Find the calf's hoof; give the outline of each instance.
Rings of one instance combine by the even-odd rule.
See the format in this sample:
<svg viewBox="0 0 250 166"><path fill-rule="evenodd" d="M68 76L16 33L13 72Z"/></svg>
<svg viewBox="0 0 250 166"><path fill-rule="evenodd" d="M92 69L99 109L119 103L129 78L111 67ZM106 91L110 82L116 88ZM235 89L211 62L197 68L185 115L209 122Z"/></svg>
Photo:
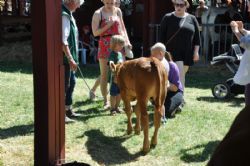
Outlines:
<svg viewBox="0 0 250 166"><path fill-rule="evenodd" d="M132 130L127 130L127 134L130 135L132 134Z"/></svg>
<svg viewBox="0 0 250 166"><path fill-rule="evenodd" d="M150 151L150 147L143 147L142 151L143 155L145 155Z"/></svg>
<svg viewBox="0 0 250 166"><path fill-rule="evenodd" d="M140 135L140 130L135 130L135 134L138 135Z"/></svg>
<svg viewBox="0 0 250 166"><path fill-rule="evenodd" d="M139 128L134 128L135 133L136 135L140 135L141 129Z"/></svg>
<svg viewBox="0 0 250 166"><path fill-rule="evenodd" d="M154 148L157 144L157 139L154 137L152 137L151 141L151 145L150 146Z"/></svg>
<svg viewBox="0 0 250 166"><path fill-rule="evenodd" d="M150 147L152 149L154 149L155 148L157 144L151 144Z"/></svg>

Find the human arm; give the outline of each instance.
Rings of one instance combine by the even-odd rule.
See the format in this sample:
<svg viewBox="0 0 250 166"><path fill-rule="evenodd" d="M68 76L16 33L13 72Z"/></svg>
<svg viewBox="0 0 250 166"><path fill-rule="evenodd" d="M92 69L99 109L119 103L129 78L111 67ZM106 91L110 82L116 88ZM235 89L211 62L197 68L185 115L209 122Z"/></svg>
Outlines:
<svg viewBox="0 0 250 166"><path fill-rule="evenodd" d="M118 9L117 7L118 12L118 16L121 24L121 27L123 32L124 38L125 36L126 45L128 45L131 50L132 48L132 46L129 39L125 25L123 19L122 12L119 7Z"/></svg>
<svg viewBox="0 0 250 166"><path fill-rule="evenodd" d="M242 23L238 23L235 21L231 21L230 25L233 32L239 41L240 41L240 39L243 35L239 30L239 24L240 26L241 31L243 31L243 25L240 24Z"/></svg>
<svg viewBox="0 0 250 166"><path fill-rule="evenodd" d="M193 59L195 62L199 60L199 56L200 40L200 36L199 25L197 19L194 17L193 17L195 30L194 37L193 41L194 49Z"/></svg>
<svg viewBox="0 0 250 166"><path fill-rule="evenodd" d="M64 54L67 58L70 66L70 69L74 71L77 69L77 65L72 56L70 50L68 43L68 40L67 42L70 32L70 22L68 18L66 17L68 16L63 16L62 19L62 47Z"/></svg>
<svg viewBox="0 0 250 166"><path fill-rule="evenodd" d="M248 31L245 29L244 28L243 22L241 21L236 21L236 24L237 22L239 32L244 36L250 34L250 31Z"/></svg>
<svg viewBox="0 0 250 166"><path fill-rule="evenodd" d="M169 84L168 90L174 92L178 91L178 87L176 85L169 82L170 86Z"/></svg>
<svg viewBox="0 0 250 166"><path fill-rule="evenodd" d="M99 36L110 28L114 23L114 21L112 19L108 21L106 25L105 26L101 28L100 26L101 18L101 9L99 10L97 10L94 14L92 18L92 30L94 36L96 36L94 37Z"/></svg>

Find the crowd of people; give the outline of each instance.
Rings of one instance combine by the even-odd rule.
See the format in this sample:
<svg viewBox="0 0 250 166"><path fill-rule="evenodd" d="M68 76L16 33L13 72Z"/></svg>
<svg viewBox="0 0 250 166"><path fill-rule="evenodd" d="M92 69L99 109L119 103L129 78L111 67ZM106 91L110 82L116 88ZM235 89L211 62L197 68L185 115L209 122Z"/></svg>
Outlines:
<svg viewBox="0 0 250 166"><path fill-rule="evenodd" d="M176 112L180 111L185 104L185 78L190 66L199 60L200 37L199 24L195 16L186 11L190 5L188 0L172 0L174 7L174 11L166 14L162 19L160 26L160 41L151 47L151 56L160 60L168 73L168 92L165 101L165 112L163 118L163 123L168 118L174 117ZM110 109L110 114L114 115L121 112L119 108L120 101L119 88L116 84L112 76L109 72L111 65L125 62L125 48L132 50L132 46L127 33L124 23L121 9L119 8L120 0L102 0L103 6L95 11L92 20L91 30L94 37L99 37L98 45L97 58L99 62L100 73L89 93L89 98L93 101L98 86L100 85L101 92L103 99L103 109ZM78 30L72 13L84 2L81 0L64 0L62 10L62 32L65 72L65 98L66 122L72 121L70 118L80 116L72 111L72 105L73 101L72 97L76 81L75 75L78 65L78 57L77 52L78 48ZM250 33L243 28L242 22L232 22L231 26L237 37L242 38L238 34L245 35ZM204 0L200 0L201 7L197 8L196 16L200 17L202 12L208 9L204 6ZM246 87L246 104L249 104L250 83ZM108 100L108 83L110 74L111 76L110 80L111 84L110 89L110 100ZM88 34L91 31L85 27L84 31Z"/></svg>

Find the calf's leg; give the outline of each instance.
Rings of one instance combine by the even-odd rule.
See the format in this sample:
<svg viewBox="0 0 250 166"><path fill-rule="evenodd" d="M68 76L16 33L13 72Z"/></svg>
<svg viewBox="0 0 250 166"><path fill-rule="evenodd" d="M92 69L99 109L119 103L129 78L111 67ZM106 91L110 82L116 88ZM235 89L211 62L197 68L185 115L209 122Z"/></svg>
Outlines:
<svg viewBox="0 0 250 166"><path fill-rule="evenodd" d="M124 100L125 112L127 116L128 120L127 129L127 134L130 135L131 134L133 130L132 125L132 119L131 115L132 117L132 112L130 102L129 100Z"/></svg>
<svg viewBox="0 0 250 166"><path fill-rule="evenodd" d="M155 126L154 134L151 140L151 146L154 147L157 145L157 141L158 131L160 126L161 120L161 115L159 110L160 108L161 112L165 110L163 110L164 108L164 106L163 106L156 108L155 106L154 115L154 128Z"/></svg>
<svg viewBox="0 0 250 166"><path fill-rule="evenodd" d="M135 128L135 134L139 135L141 130L141 116L140 107L138 103L137 103L134 109L135 109L136 119L136 124L134 130Z"/></svg>
<svg viewBox="0 0 250 166"><path fill-rule="evenodd" d="M142 126L144 134L143 148L143 152L146 153L148 153L150 149L149 140L149 134L148 136L149 128L149 119L146 107L148 106L146 105L147 103L146 101L142 102L139 102L138 100L141 112L141 116Z"/></svg>

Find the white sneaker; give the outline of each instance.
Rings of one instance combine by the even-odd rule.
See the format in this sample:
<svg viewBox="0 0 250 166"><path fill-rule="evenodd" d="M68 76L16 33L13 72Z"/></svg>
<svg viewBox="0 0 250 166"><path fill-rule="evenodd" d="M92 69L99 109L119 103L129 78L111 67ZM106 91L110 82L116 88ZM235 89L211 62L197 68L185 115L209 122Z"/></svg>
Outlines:
<svg viewBox="0 0 250 166"><path fill-rule="evenodd" d="M65 115L65 123L71 123L76 121L72 119L71 119Z"/></svg>

